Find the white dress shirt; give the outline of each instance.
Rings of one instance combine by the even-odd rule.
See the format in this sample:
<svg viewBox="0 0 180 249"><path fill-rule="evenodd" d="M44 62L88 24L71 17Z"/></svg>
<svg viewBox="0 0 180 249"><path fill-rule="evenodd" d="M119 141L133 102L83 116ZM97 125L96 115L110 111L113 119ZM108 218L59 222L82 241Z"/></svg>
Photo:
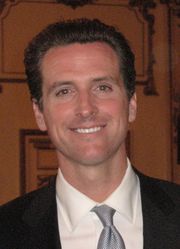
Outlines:
<svg viewBox="0 0 180 249"><path fill-rule="evenodd" d="M102 203L97 203L80 192L69 184L64 178L59 168L58 173L56 183L56 195L58 215L58 222L62 249L97 249L97 245L100 234L103 228L103 226L97 215L91 211L95 205L106 204L115 209L116 211L113 218L114 224L121 235L125 243L126 249L143 249L143 229L142 212L139 180L128 160L128 166L124 177L121 183L115 191Z"/></svg>

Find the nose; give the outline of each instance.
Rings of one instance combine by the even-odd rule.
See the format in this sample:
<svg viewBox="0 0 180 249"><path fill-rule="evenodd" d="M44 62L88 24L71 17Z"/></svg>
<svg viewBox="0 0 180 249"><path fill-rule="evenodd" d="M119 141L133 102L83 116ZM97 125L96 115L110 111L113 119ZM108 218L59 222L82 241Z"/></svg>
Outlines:
<svg viewBox="0 0 180 249"><path fill-rule="evenodd" d="M76 109L76 115L85 118L89 118L96 115L98 111L98 109L96 101L94 97L91 93L88 93L83 91L82 93L79 93L77 106Z"/></svg>

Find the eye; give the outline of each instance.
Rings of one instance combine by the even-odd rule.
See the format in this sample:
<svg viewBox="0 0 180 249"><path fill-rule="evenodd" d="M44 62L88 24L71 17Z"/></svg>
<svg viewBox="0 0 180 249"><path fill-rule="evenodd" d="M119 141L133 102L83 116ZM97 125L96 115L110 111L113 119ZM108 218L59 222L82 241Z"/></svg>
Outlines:
<svg viewBox="0 0 180 249"><path fill-rule="evenodd" d="M73 89L69 88L64 88L60 89L57 89L55 93L56 96L59 97L65 97L70 95L73 94Z"/></svg>
<svg viewBox="0 0 180 249"><path fill-rule="evenodd" d="M55 95L58 96L60 96L65 95L69 93L69 89L61 89L57 91L56 91Z"/></svg>
<svg viewBox="0 0 180 249"><path fill-rule="evenodd" d="M98 86L99 91L108 92L112 91L112 87L108 85L104 84Z"/></svg>

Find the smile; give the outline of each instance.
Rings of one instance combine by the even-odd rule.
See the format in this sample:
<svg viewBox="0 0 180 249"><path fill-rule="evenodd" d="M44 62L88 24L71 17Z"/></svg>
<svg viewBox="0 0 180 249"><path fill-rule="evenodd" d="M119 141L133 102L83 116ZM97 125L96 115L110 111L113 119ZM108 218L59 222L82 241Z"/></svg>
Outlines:
<svg viewBox="0 0 180 249"><path fill-rule="evenodd" d="M74 130L78 133L85 134L87 134L94 133L99 131L104 127L100 127L98 126L99 127L87 128L78 128Z"/></svg>

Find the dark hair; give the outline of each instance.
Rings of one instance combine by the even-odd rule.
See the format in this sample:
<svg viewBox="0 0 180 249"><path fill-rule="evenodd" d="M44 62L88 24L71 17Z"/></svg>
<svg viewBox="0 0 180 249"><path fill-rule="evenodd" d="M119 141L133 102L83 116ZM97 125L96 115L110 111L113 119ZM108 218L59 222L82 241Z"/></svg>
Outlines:
<svg viewBox="0 0 180 249"><path fill-rule="evenodd" d="M127 41L124 36L113 27L105 24L96 19L92 20L87 19L83 18L84 19L79 19L64 21L57 22L48 26L33 39L29 44L25 51L25 57L24 61L25 67L25 71L27 76L27 80L32 98L33 98L39 103L41 99L42 95L42 77L40 68L42 59L48 50L53 47L61 46L70 44L75 43L90 43L98 41L107 43L114 49L118 56L120 65L120 71L122 74L126 90L129 98L132 96L135 90L135 76L134 59L134 55L129 46Z"/></svg>

